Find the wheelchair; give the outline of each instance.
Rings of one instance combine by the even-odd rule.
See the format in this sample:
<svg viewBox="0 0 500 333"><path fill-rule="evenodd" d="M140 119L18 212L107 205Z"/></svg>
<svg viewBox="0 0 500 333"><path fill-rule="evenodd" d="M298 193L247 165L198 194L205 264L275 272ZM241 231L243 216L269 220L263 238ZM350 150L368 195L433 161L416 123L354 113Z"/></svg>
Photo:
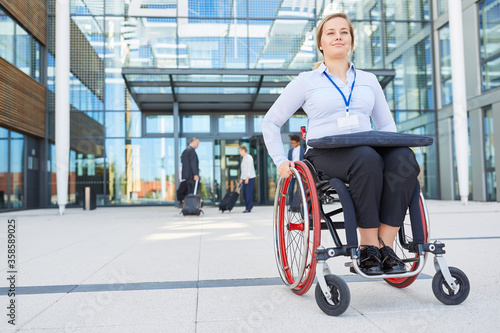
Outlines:
<svg viewBox="0 0 500 333"><path fill-rule="evenodd" d="M434 264L436 272L432 280L432 290L437 299L448 306L462 303L468 296L470 287L468 278L460 269L448 266L443 256L445 252L443 243L439 241L429 242L430 229L428 213L418 182L412 197L404 224L400 229L393 248L397 255L406 264L407 272L397 274L367 275L360 270L358 260L358 246L356 220L353 203L347 185L338 178L330 178L316 170L307 159L295 162L295 167L291 168L293 175L287 178L280 178L276 190L273 218L274 237L273 241L277 266L281 279L295 294L302 295L308 291L316 278L315 300L322 311L331 316L339 316L348 309L350 301L350 292L347 284L340 276L332 274L326 261L331 258L342 256L351 258L345 265L362 277L369 279L382 279L395 288L404 288L410 286L422 271L429 253L434 254ZM336 247L324 248L320 243L322 230L328 230ZM345 245L337 233L341 229L345 229L346 239ZM332 221L341 217L344 221Z"/></svg>

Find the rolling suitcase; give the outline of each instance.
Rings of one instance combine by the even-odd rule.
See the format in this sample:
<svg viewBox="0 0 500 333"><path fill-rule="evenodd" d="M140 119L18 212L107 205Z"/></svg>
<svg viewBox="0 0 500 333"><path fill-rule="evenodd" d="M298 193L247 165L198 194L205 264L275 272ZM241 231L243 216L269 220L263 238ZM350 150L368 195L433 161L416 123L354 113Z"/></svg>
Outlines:
<svg viewBox="0 0 500 333"><path fill-rule="evenodd" d="M236 191L226 193L226 194L219 205L219 210L223 211L222 212L222 213L227 210L230 211L232 210L239 196L239 191L240 187L239 184L236 190Z"/></svg>
<svg viewBox="0 0 500 333"><path fill-rule="evenodd" d="M195 184L194 193L192 194L188 194L184 199L184 204L181 212L184 216L189 215L195 215L199 216L202 212L201 207L201 196L200 196L196 194L197 192L198 182L197 180Z"/></svg>

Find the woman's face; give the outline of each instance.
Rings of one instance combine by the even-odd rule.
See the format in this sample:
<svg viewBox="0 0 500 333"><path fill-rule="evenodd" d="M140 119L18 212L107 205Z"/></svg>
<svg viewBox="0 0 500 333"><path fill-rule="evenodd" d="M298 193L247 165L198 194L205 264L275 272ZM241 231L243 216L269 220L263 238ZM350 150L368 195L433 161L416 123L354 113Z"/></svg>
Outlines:
<svg viewBox="0 0 500 333"><path fill-rule="evenodd" d="M326 58L347 58L352 44L352 37L350 33L349 27L349 23L343 18L339 17L334 18L324 23L320 46L322 49L323 53Z"/></svg>

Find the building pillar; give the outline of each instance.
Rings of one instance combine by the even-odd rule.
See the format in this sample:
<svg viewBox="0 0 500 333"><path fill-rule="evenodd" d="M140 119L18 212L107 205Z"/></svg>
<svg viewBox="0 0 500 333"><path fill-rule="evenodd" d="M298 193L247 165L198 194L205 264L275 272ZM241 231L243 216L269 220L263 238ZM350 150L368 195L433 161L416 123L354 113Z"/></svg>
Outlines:
<svg viewBox="0 0 500 333"><path fill-rule="evenodd" d="M468 158L468 136L467 109L465 71L463 37L462 14L462 1L452 0L448 0L449 12L450 41L451 55L452 79L453 102L454 138L456 153L457 169L459 188L459 192L462 203L466 204L468 201L468 187L469 181Z"/></svg>
<svg viewBox="0 0 500 333"><path fill-rule="evenodd" d="M180 122L179 113L179 103L174 101L173 106L173 110L174 132L174 158L175 164L174 162L175 178L174 176L175 182L175 189L177 189L179 185L179 165L180 161L179 150L179 126ZM177 200L177 195L175 190L175 200Z"/></svg>
<svg viewBox="0 0 500 333"><path fill-rule="evenodd" d="M482 109L475 109L470 111L469 115L470 127L470 146L471 158L472 192L472 200L477 201L486 201L485 167L484 146L484 125L483 127L484 118Z"/></svg>
<svg viewBox="0 0 500 333"><path fill-rule="evenodd" d="M55 57L55 137L57 190L57 198L60 215L64 214L65 207L67 203L68 193L69 150L70 131L69 88L70 54L70 7L69 0L56 0Z"/></svg>
<svg viewBox="0 0 500 333"><path fill-rule="evenodd" d="M498 129L493 131L494 141L496 144L494 148L495 150L495 162L496 182L496 193L497 201L500 201L500 178L499 173L496 172L500 167L500 102L492 103L492 109L494 128Z"/></svg>
<svg viewBox="0 0 500 333"><path fill-rule="evenodd" d="M451 118L446 118L438 121L437 125L439 134L437 142L439 145L439 171L440 193L441 191L440 199L445 200L454 200L454 180L453 159L452 128L451 124L452 124Z"/></svg>

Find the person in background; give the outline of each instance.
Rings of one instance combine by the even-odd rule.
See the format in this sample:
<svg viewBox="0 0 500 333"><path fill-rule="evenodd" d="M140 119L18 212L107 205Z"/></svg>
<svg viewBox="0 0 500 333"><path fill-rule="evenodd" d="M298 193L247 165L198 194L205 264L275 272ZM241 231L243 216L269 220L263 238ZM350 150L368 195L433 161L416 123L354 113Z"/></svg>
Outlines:
<svg viewBox="0 0 500 333"><path fill-rule="evenodd" d="M290 140L292 147L289 151L288 154L288 159L293 162L302 160L304 156L305 152L304 148L300 146L301 137L297 134L292 134L294 135L290 135Z"/></svg>
<svg viewBox="0 0 500 333"><path fill-rule="evenodd" d="M301 138L299 134L290 135L290 140L292 148L288 152L288 159L293 162L299 161L303 159L305 153L305 149L300 146ZM295 178L292 178L291 182L290 182L288 194L289 200L290 209L293 211L299 211L299 203L300 205L299 197L294 196L296 189L294 189L295 183ZM294 200L295 197L295 202Z"/></svg>
<svg viewBox="0 0 500 333"><path fill-rule="evenodd" d="M177 198L179 202L183 201L186 195L194 192L195 181L199 181L199 162L198 157L195 150L198 147L200 140L193 136L190 140L188 147L182 152L181 157L182 168L181 177L181 183L177 192Z"/></svg>
<svg viewBox="0 0 500 333"><path fill-rule="evenodd" d="M242 184L242 192L245 199L246 208L242 213L250 213L253 207L253 195L254 191L255 179L256 175L252 156L247 153L247 148L244 144L239 147L239 153L242 157L240 179L240 184Z"/></svg>

